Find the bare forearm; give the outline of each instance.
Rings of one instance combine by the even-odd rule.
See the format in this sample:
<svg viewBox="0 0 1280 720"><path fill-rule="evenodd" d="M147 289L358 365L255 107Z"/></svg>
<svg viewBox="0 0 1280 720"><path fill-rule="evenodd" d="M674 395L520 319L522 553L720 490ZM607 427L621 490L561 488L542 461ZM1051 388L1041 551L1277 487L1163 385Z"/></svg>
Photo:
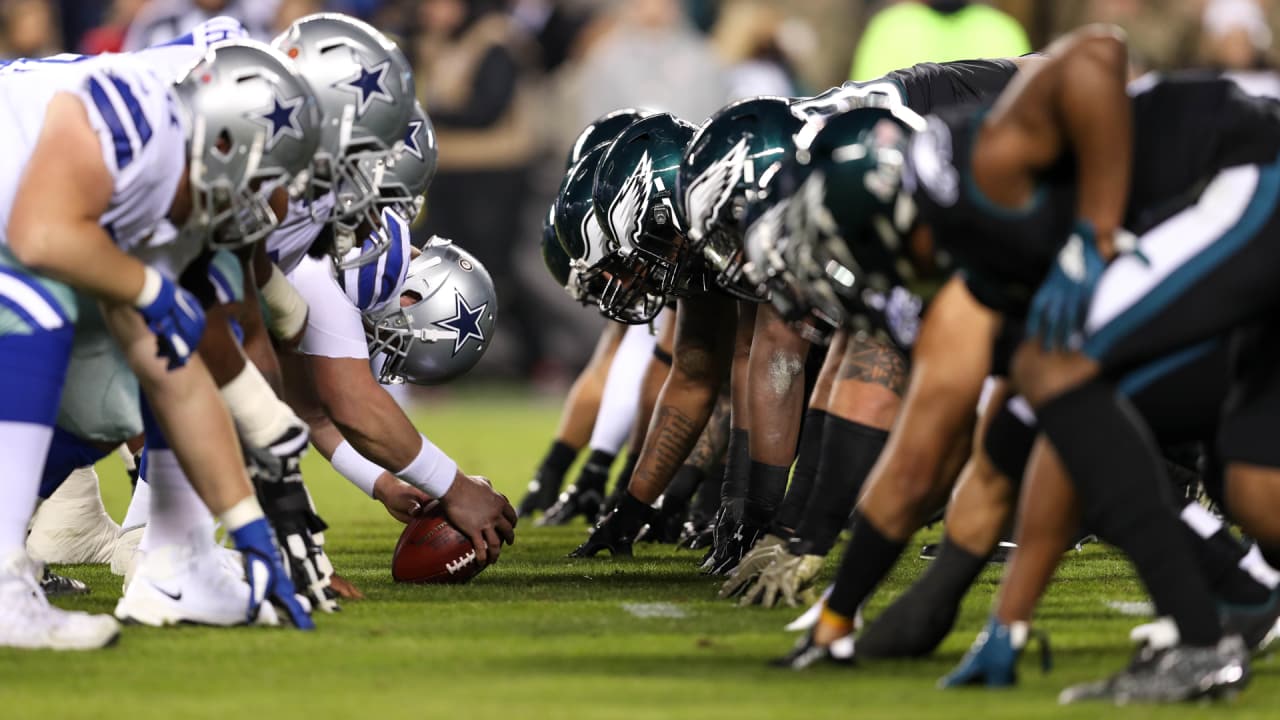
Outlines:
<svg viewBox="0 0 1280 720"><path fill-rule="evenodd" d="M283 395L283 379L281 366L263 319L257 286L257 265L248 263L245 266L245 296L240 322L243 333L243 349L250 362L254 364L278 395Z"/></svg>
<svg viewBox="0 0 1280 720"><path fill-rule="evenodd" d="M750 348L748 393L749 415L753 420L750 429L750 456L754 460L776 466L788 466L793 459L798 438L804 397L804 371L808 343L790 330L770 306L762 306L757 313L755 329Z"/></svg>
<svg viewBox="0 0 1280 720"><path fill-rule="evenodd" d="M662 389L638 462L629 486L632 494L643 502L652 503L664 492L678 469L690 455L712 412L717 389L704 383L690 382L675 377L674 372Z"/></svg>
<svg viewBox="0 0 1280 720"><path fill-rule="evenodd" d="M730 417L730 403L728 393L721 392L716 401L711 415L688 458L686 464L692 465L708 473L723 457L728 445Z"/></svg>

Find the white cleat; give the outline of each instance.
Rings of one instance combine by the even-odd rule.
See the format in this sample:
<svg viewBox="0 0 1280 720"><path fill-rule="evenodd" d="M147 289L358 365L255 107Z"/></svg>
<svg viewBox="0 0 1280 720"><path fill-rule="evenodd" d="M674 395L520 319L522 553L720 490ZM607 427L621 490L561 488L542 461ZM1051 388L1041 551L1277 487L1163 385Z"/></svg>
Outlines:
<svg viewBox="0 0 1280 720"><path fill-rule="evenodd" d="M32 559L48 563L75 564L104 564L112 561L114 548L121 529L106 512L101 499L97 475L92 466L74 470L51 497L41 503L33 516L26 544L28 554Z"/></svg>
<svg viewBox="0 0 1280 720"><path fill-rule="evenodd" d="M139 547L145 530L145 524L127 529L121 529L113 549L110 565L112 573L123 578L123 584L122 591L127 589L136 571L140 555Z"/></svg>
<svg viewBox="0 0 1280 720"><path fill-rule="evenodd" d="M0 561L0 647L63 650L90 650L105 647L115 642L119 636L120 626L110 615L91 615L87 613L62 610L49 604L36 579L37 566L20 551Z"/></svg>
<svg viewBox="0 0 1280 720"><path fill-rule="evenodd" d="M228 571L221 554L207 549L196 551L184 546L171 545L146 551L141 556L136 573L115 609L115 616L125 622L157 626L191 624L230 626L246 624L246 616L250 601L250 590L241 573L239 577ZM262 605L254 624L275 625L279 623L274 607L267 603Z"/></svg>

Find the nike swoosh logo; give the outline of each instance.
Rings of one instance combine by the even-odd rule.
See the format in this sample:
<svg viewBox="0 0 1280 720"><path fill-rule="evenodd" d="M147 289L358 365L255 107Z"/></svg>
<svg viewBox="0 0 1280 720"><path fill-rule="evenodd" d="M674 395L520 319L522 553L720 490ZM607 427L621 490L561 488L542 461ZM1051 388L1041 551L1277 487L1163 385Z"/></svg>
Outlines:
<svg viewBox="0 0 1280 720"><path fill-rule="evenodd" d="M180 601L183 595L182 590L175 593L170 592L154 583L151 583L153 587L162 594L175 601Z"/></svg>

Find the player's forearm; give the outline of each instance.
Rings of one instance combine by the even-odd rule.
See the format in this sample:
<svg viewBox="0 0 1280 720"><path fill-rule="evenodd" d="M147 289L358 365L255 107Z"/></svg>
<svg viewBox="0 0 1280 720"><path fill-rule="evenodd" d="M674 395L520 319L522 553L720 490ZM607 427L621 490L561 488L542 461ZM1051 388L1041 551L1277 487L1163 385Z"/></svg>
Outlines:
<svg viewBox="0 0 1280 720"><path fill-rule="evenodd" d="M751 459L779 467L789 465L794 457L803 403L805 359L809 344L790 330L769 306L759 309L748 364L747 400L749 404Z"/></svg>
<svg viewBox="0 0 1280 720"><path fill-rule="evenodd" d="M665 491L678 469L690 455L711 414L717 392L714 384L690 379L673 370L660 394L646 438L629 486L630 493L642 502L652 503Z"/></svg>
<svg viewBox="0 0 1280 720"><path fill-rule="evenodd" d="M343 436L360 454L385 468L394 469L408 467L417 457L423 438L394 399L381 386L374 386L360 398L347 397L336 405L326 403L328 414Z"/></svg>
<svg viewBox="0 0 1280 720"><path fill-rule="evenodd" d="M1127 69L1127 50L1123 38L1110 29L1091 29L1082 32L1081 36L1065 50L1060 62L1057 86L1051 96L1055 115L1061 119L1066 142L1075 156L1078 175L1077 216L1090 222L1096 231L1099 248L1107 258L1113 256L1112 237L1123 221L1130 183L1132 150L1132 120L1131 103L1126 91Z"/></svg>
<svg viewBox="0 0 1280 720"><path fill-rule="evenodd" d="M246 361L233 333L230 324L232 317L229 307L225 305L216 305L206 310L206 328L198 346L198 350L216 384L221 388L230 382L243 371Z"/></svg>
<svg viewBox="0 0 1280 720"><path fill-rule="evenodd" d="M715 465L722 460L728 445L730 430L730 401L727 393L722 392L717 398L711 415L688 458L685 464L691 465L707 473L711 472Z"/></svg>
<svg viewBox="0 0 1280 720"><path fill-rule="evenodd" d="M103 229L93 221L77 222L11 222L9 229L9 248L19 262L37 273L65 283L107 302L134 305L144 287L145 265L118 249Z"/></svg>
<svg viewBox="0 0 1280 720"><path fill-rule="evenodd" d="M258 369L277 394L283 397L283 378L280 363L263 320L256 279L256 266L250 273L251 265L245 264L245 294L240 321L243 334L242 346L246 356Z"/></svg>

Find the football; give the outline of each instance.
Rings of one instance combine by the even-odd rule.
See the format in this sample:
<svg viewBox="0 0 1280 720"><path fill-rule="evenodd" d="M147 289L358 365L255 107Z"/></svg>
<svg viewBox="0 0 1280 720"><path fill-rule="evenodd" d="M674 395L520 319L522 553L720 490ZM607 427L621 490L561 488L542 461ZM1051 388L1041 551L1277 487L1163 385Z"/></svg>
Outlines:
<svg viewBox="0 0 1280 720"><path fill-rule="evenodd" d="M392 575L395 582L430 584L455 584L468 582L484 568L477 562L473 544L447 520L438 501L433 501L422 509L403 531L395 547L392 562Z"/></svg>

